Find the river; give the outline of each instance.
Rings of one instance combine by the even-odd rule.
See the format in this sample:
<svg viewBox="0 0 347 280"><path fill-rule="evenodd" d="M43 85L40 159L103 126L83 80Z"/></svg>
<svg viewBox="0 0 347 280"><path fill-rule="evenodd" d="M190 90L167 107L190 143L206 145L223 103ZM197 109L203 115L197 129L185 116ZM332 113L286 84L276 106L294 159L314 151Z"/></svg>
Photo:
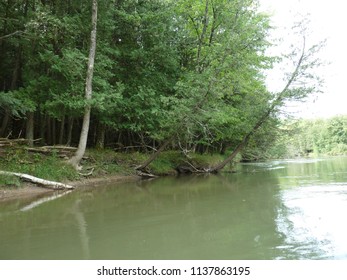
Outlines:
<svg viewBox="0 0 347 280"><path fill-rule="evenodd" d="M154 180L81 189L65 194L60 194L59 198L42 200L33 204L29 201L0 202L0 259L252 259L256 260L291 259L347 259L346 225L347 201L347 157L337 158L315 159L281 160L237 165L237 172L232 174L167 177Z"/></svg>

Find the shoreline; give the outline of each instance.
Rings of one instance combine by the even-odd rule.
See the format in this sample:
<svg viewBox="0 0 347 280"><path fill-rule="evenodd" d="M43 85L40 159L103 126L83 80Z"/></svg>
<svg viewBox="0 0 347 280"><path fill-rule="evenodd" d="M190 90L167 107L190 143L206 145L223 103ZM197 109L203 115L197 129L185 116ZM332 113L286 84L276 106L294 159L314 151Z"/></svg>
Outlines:
<svg viewBox="0 0 347 280"><path fill-rule="evenodd" d="M137 153L117 153L112 150L87 150L87 156L83 163L84 170L92 170L91 175L86 177L80 174L57 155L33 153L25 150L21 152L20 156L13 157L14 150L8 148L6 158L0 158L0 170L26 174L47 180L68 184L77 188L86 187L97 187L98 185L115 184L140 180L144 178L135 173L134 166L138 166L146 159L148 155ZM176 175L179 168L184 173L193 172L192 168L209 168L224 159L221 155L204 155L193 153L190 156L188 164L185 155L177 151L166 151L149 166L149 173L159 177ZM44 187L35 183L27 182L17 177L5 176L0 175L0 203L11 200L30 199L40 196L44 196L55 191Z"/></svg>
<svg viewBox="0 0 347 280"><path fill-rule="evenodd" d="M32 199L47 195L56 192L57 190L46 188L27 182L23 182L21 187L12 189L9 187L4 188L0 188L0 203L18 200ZM109 175L111 176L97 177L68 182L67 183L73 186L77 189L84 187L97 187L103 184L107 184L114 183L116 184L130 182L134 182L142 179L141 177L134 175Z"/></svg>

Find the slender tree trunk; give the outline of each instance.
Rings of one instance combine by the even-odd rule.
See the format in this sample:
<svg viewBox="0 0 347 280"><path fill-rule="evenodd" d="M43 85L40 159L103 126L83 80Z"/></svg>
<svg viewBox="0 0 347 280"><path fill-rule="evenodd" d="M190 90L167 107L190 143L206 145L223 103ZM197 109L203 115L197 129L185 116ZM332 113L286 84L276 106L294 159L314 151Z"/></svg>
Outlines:
<svg viewBox="0 0 347 280"><path fill-rule="evenodd" d="M105 140L106 125L100 122L97 128L96 146L96 148L101 149L103 149L104 148Z"/></svg>
<svg viewBox="0 0 347 280"><path fill-rule="evenodd" d="M52 144L55 145L56 143L56 120L55 118L51 118L52 126Z"/></svg>
<svg viewBox="0 0 347 280"><path fill-rule="evenodd" d="M22 53L22 48L20 45L17 50L17 54L16 58L15 65L13 72L11 84L10 89L13 90L17 88L18 81L20 72L21 65Z"/></svg>
<svg viewBox="0 0 347 280"><path fill-rule="evenodd" d="M34 112L29 112L27 113L26 130L26 139L28 140L28 144L29 146L33 146L34 134Z"/></svg>
<svg viewBox="0 0 347 280"><path fill-rule="evenodd" d="M209 38L209 45L210 47L214 39L215 31L217 27L217 12L215 6L213 4L213 0L211 4L212 4L213 20L212 25Z"/></svg>
<svg viewBox="0 0 347 280"><path fill-rule="evenodd" d="M69 146L71 146L72 137L73 125L74 121L73 117L69 117L68 122L68 132L66 145Z"/></svg>
<svg viewBox="0 0 347 280"><path fill-rule="evenodd" d="M216 173L225 167L228 163L232 161L236 156L247 144L252 135L266 122L278 103L279 100L275 100L275 101L265 113L258 121L251 130L250 132L245 135L243 139L233 151L226 159L209 170L210 172L215 173Z"/></svg>
<svg viewBox="0 0 347 280"><path fill-rule="evenodd" d="M60 145L63 144L64 135L65 119L65 115L63 115L61 121L60 127L59 138L59 143Z"/></svg>
<svg viewBox="0 0 347 280"><path fill-rule="evenodd" d="M51 145L52 143L52 133L51 120L50 116L46 115L46 128L47 126L46 135L46 139L48 144Z"/></svg>
<svg viewBox="0 0 347 280"><path fill-rule="evenodd" d="M139 170L143 171L152 161L156 159L163 150L174 140L176 135L172 135L170 138L166 139L164 143L160 146L158 150L157 150L144 162L139 166L135 168L138 170Z"/></svg>
<svg viewBox="0 0 347 280"><path fill-rule="evenodd" d="M285 100L287 91L298 75L301 66L302 66L305 54L305 39L301 55L296 65L296 67L284 88L282 90L277 96L277 97L272 103L266 111L259 119L258 121L250 131L250 132L245 135L243 139L240 143L234 150L226 159L209 170L209 172L216 173L223 169L227 164L233 160L236 156L247 144L250 138L268 119L272 112L274 112L277 107Z"/></svg>
<svg viewBox="0 0 347 280"><path fill-rule="evenodd" d="M0 130L0 137L6 137L5 133L7 128L10 117L11 113L10 115L10 110L7 108L6 107L3 119Z"/></svg>
<svg viewBox="0 0 347 280"><path fill-rule="evenodd" d="M206 0L205 5L205 12L203 20L203 27L202 32L199 38L199 42L197 54L197 68L198 72L202 72L203 68L202 70L201 59L201 53L205 38L207 29L209 22L208 11L209 13L209 0Z"/></svg>
<svg viewBox="0 0 347 280"><path fill-rule="evenodd" d="M77 169L86 149L89 128L90 120L91 109L90 104L88 104L92 97L92 82L93 76L95 55L96 49L96 43L97 21L97 0L93 0L92 7L92 28L90 40L90 47L88 63L88 67L86 79L85 92L85 99L87 102L85 109L82 127L78 148L75 154L69 161L70 165L71 164Z"/></svg>
<svg viewBox="0 0 347 280"><path fill-rule="evenodd" d="M245 147L249 140L251 136L255 131L254 128L251 132L246 135L240 143L226 159L219 163L215 166L209 170L209 172L214 173L216 173L225 167L228 163L232 161L241 150Z"/></svg>
<svg viewBox="0 0 347 280"><path fill-rule="evenodd" d="M40 133L39 138L40 136L40 141L41 145L44 145L46 142L45 136L46 130L46 116L44 114L40 113Z"/></svg>

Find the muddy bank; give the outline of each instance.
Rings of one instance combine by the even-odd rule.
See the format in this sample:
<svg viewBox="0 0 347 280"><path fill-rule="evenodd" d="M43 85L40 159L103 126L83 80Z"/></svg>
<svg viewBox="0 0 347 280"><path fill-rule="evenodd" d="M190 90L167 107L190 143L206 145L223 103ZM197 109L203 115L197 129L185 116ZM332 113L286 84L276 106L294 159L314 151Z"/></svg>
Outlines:
<svg viewBox="0 0 347 280"><path fill-rule="evenodd" d="M34 184L25 182L20 188L14 187L12 190L10 187L2 188L0 186L0 202L23 199L28 199L42 196L52 194L56 191L46 188L44 188ZM108 176L95 178L91 178L79 180L67 183L77 188L86 187L95 187L107 184L130 182L133 182L141 179L140 177L133 175L126 176L124 175L114 175Z"/></svg>
<svg viewBox="0 0 347 280"><path fill-rule="evenodd" d="M134 182L134 181L141 180L141 177L134 175L109 175L111 176L100 177L90 178L78 180L79 181L68 182L68 184L73 186L77 188L82 187L91 187L95 186L96 187L100 185L108 184L113 183Z"/></svg>
<svg viewBox="0 0 347 280"><path fill-rule="evenodd" d="M0 188L0 203L4 201L14 200L21 199L32 198L46 194L52 193L55 191L50 189L39 187L33 184L29 183L24 183L22 187L18 188L19 187L15 187L12 189L9 187L4 188Z"/></svg>

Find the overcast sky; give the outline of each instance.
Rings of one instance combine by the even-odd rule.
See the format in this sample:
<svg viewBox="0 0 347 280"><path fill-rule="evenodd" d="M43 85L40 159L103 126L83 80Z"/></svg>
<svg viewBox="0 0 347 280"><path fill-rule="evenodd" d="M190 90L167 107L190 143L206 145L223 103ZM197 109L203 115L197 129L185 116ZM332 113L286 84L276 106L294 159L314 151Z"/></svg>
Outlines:
<svg viewBox="0 0 347 280"><path fill-rule="evenodd" d="M327 45L321 53L321 58L330 63L319 71L325 80L325 85L324 92L316 98L298 106L293 106L290 110L295 111L297 116L308 118L321 117L328 117L340 114L347 114L347 91L346 87L347 79L347 45L345 36L347 24L347 19L345 7L345 1L341 0L275 0L260 0L262 9L272 14L273 25L280 27L274 35L278 37L285 37L286 31L283 29L290 27L296 19L308 14L311 22L310 27L312 31L312 39L317 42L327 38ZM272 79L269 77L270 86L274 86L273 83L278 83L278 79Z"/></svg>

